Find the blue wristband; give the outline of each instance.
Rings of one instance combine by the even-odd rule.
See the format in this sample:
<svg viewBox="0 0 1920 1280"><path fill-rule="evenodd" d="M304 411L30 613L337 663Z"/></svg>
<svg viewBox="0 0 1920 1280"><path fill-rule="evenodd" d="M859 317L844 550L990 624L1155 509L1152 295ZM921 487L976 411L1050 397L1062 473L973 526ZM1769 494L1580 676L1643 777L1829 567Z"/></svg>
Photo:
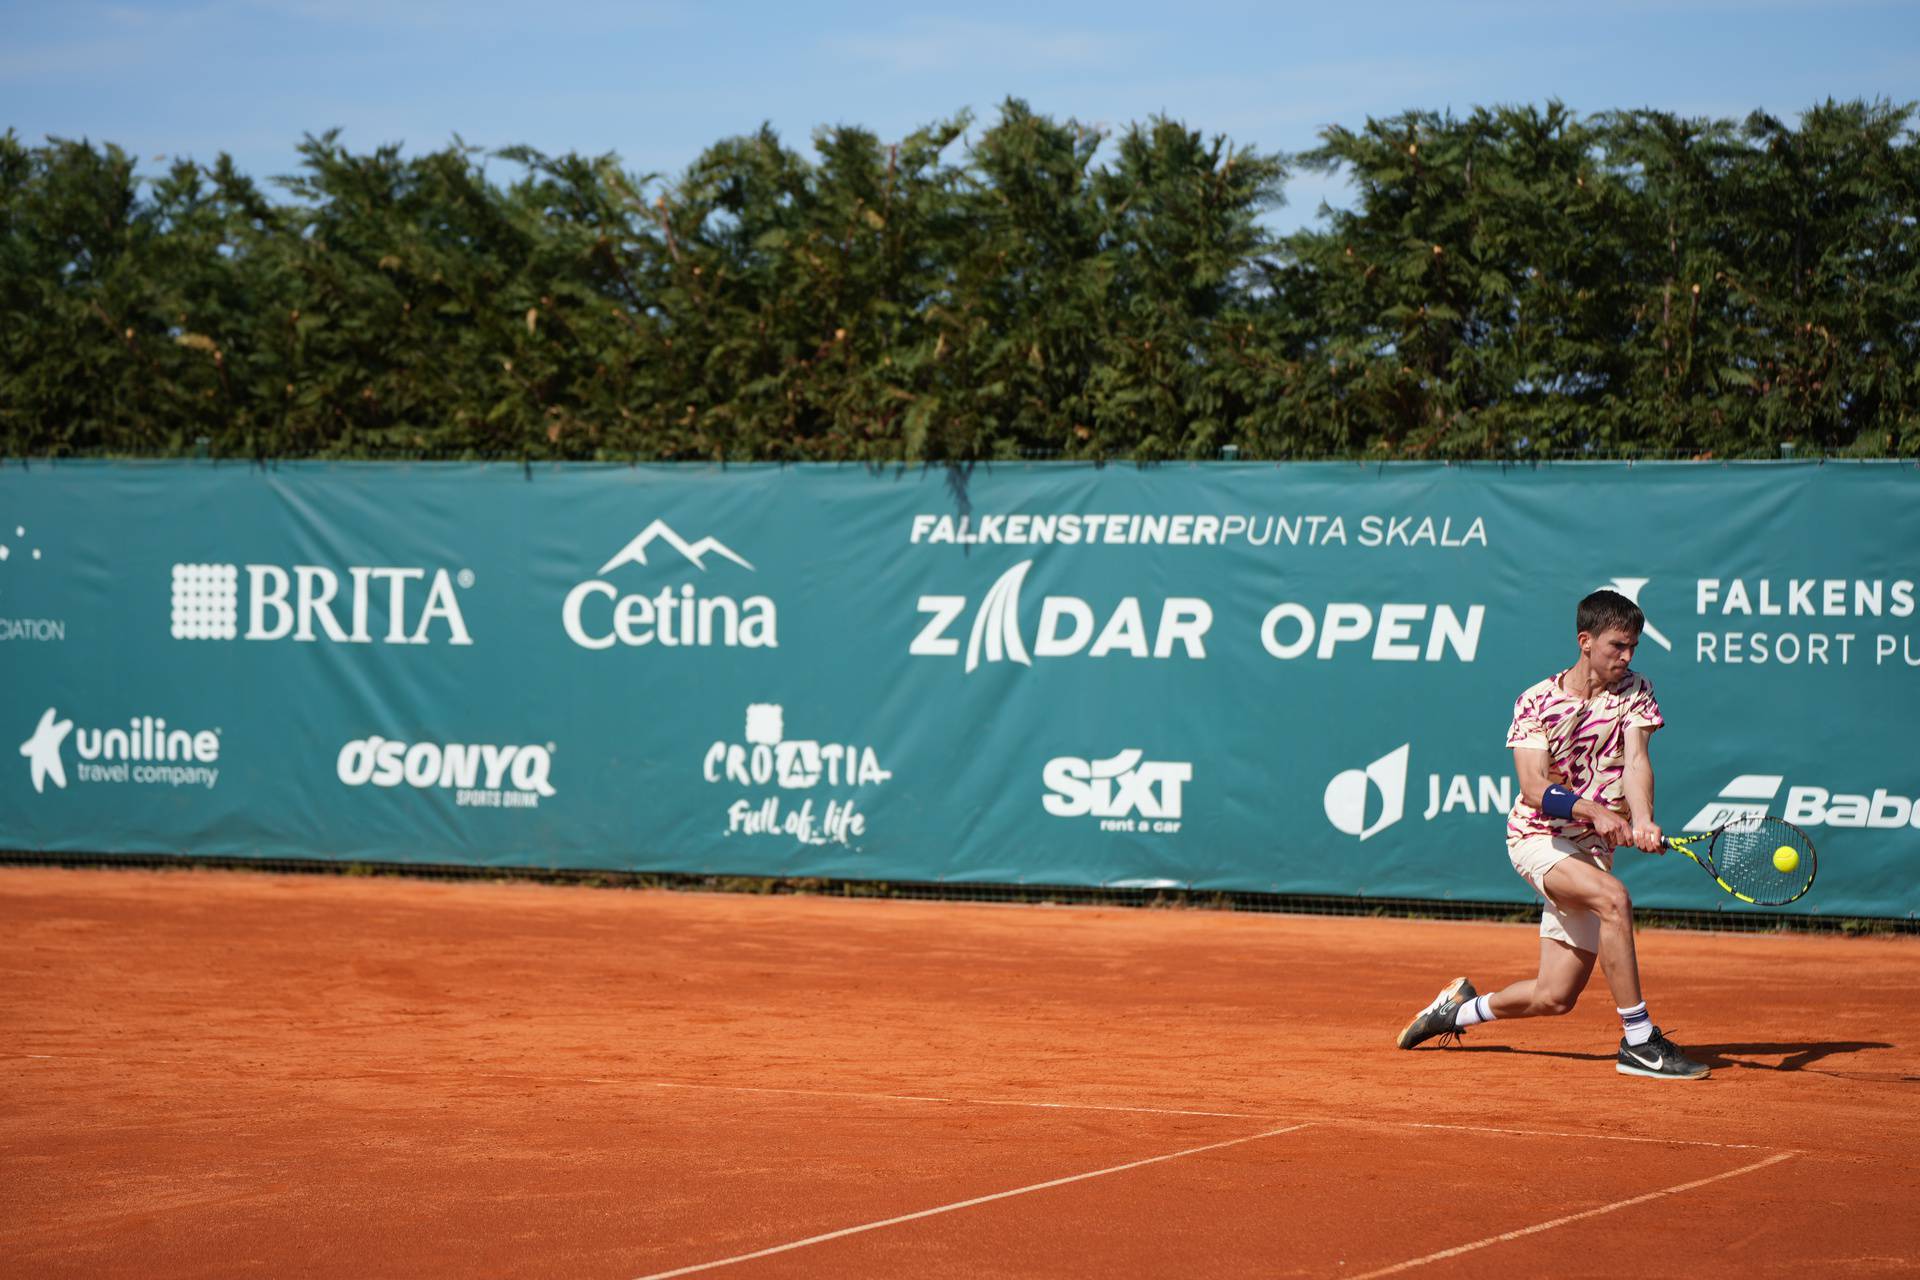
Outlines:
<svg viewBox="0 0 1920 1280"><path fill-rule="evenodd" d="M1573 817L1574 807L1579 797L1577 793L1562 784L1552 784L1546 788L1542 795L1541 810L1549 816L1560 819L1569 819Z"/></svg>

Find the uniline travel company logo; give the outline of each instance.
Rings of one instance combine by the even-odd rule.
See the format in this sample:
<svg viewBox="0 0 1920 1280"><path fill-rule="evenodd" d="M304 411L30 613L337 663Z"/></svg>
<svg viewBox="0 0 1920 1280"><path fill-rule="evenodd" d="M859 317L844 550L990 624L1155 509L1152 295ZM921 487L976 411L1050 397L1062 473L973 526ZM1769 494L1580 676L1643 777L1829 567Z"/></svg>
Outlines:
<svg viewBox="0 0 1920 1280"><path fill-rule="evenodd" d="M91 783L214 787L218 781L221 740L220 729L191 730L169 726L165 718L141 714L130 718L124 726L76 728L74 720L61 718L55 706L45 709L32 734L18 749L27 762L31 784L36 794L44 794L50 782L55 790L64 790L69 783L64 749L70 737L76 754L74 781Z"/></svg>
<svg viewBox="0 0 1920 1280"><path fill-rule="evenodd" d="M592 578L571 588L562 605L562 626L569 639L584 649L603 650L619 647L711 647L778 648L777 607L769 596L757 594L740 598L725 594L702 594L691 581L662 586L651 594L623 590L607 579L627 566L653 567L648 552L661 543L704 576L709 570L708 557L716 557L750 573L756 570L748 560L715 537L705 536L689 543L662 519L655 519L601 566Z"/></svg>

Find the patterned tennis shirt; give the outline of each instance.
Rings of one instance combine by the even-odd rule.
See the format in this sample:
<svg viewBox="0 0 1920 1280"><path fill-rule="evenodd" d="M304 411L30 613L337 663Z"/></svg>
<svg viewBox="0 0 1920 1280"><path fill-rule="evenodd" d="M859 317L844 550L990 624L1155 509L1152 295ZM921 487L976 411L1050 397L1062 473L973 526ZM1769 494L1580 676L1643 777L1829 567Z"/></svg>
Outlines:
<svg viewBox="0 0 1920 1280"><path fill-rule="evenodd" d="M1660 728L1664 723L1650 680L1630 670L1616 685L1587 701L1567 693L1562 686L1564 671L1529 687L1517 699L1506 746L1544 749L1549 756L1549 777L1575 791L1580 798L1598 802L1623 817L1631 817L1624 795L1623 781L1626 759L1626 731L1630 728ZM1586 821L1554 819L1519 797L1508 815L1507 834L1509 846L1536 836L1562 836L1584 846L1610 849Z"/></svg>

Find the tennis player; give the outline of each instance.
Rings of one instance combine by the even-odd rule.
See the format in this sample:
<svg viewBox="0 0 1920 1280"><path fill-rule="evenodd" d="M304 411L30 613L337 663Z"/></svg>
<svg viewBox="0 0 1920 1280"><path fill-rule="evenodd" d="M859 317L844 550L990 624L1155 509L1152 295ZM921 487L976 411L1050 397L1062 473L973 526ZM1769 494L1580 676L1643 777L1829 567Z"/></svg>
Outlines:
<svg viewBox="0 0 1920 1280"><path fill-rule="evenodd" d="M1654 820L1654 782L1648 739L1664 722L1649 681L1629 668L1645 619L1635 603L1611 590L1598 590L1580 601L1575 619L1580 658L1572 668L1529 687L1517 700L1506 744L1513 749L1521 793L1508 817L1507 844L1513 866L1544 898L1538 973L1489 995L1479 995L1466 977L1457 978L1398 1035L1399 1048L1409 1049L1437 1036L1444 1045L1473 1025L1500 1019L1562 1015L1571 1010L1600 960L1624 1029L1615 1067L1622 1074L1665 1080L1701 1080L1710 1069L1688 1057L1653 1024L1640 988L1630 898L1610 868L1617 845L1663 853L1663 833Z"/></svg>

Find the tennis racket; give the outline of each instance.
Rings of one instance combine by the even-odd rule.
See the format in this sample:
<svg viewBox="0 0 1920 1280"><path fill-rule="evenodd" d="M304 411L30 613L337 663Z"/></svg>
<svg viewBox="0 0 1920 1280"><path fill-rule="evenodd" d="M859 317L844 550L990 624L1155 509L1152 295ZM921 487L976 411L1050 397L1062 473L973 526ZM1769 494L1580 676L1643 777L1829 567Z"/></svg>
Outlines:
<svg viewBox="0 0 1920 1280"><path fill-rule="evenodd" d="M1750 814L1737 816L1709 833L1666 838L1665 845L1690 857L1713 877L1722 889L1741 901L1755 905L1776 906L1790 904L1806 894L1813 884L1818 864L1814 847L1803 831L1780 818L1767 815Z"/></svg>

